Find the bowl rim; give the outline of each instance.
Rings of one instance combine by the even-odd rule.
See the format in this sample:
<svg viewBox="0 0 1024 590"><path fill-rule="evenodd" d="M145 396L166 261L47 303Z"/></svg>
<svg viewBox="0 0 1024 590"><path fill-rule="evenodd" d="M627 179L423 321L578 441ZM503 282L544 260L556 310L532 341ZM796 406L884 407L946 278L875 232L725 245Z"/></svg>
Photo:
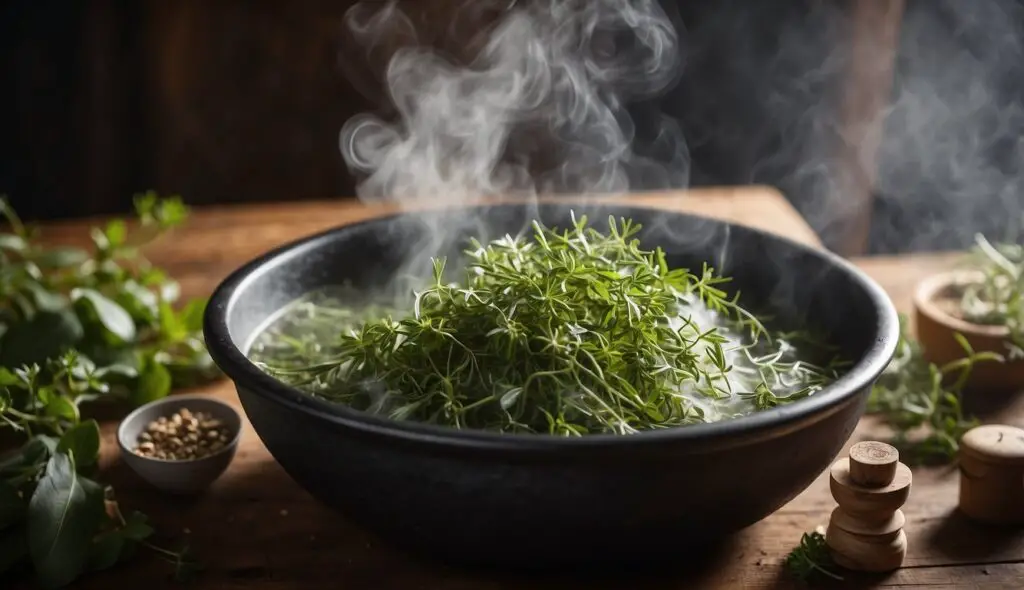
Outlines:
<svg viewBox="0 0 1024 590"><path fill-rule="evenodd" d="M760 432L799 428L801 423L823 419L850 401L881 374L895 353L899 335L899 315L888 294L867 274L842 257L824 248L813 248L784 236L735 222L687 212L673 211L649 205L608 202L532 202L512 203L449 205L390 213L327 229L283 244L249 261L228 275L213 292L204 311L204 337L211 357L235 386L302 413L363 434L418 444L519 452L549 452L553 450L597 450L662 444L666 442L702 444L745 439ZM602 433L570 437L542 433L526 434L464 429L418 422L396 420L360 411L321 399L278 381L258 368L230 338L227 318L250 284L261 275L346 232L412 215L501 208L521 208L526 209L587 207L592 205L611 210L642 210L664 213L677 219L718 224L784 243L802 253L817 257L844 272L863 289L878 311L877 336L861 359L829 386L810 396L792 403L730 419L663 429L647 430L628 435Z"/></svg>
<svg viewBox="0 0 1024 590"><path fill-rule="evenodd" d="M231 452L238 444L245 425L241 413L233 405L207 394L176 394L172 393L164 397L154 400L138 407L120 420L115 434L118 445L122 453L130 454L135 459L168 466L193 466L220 458L220 456ZM184 460L161 459L156 457L149 457L136 454L125 442L124 430L129 423L141 414L150 409L180 401L188 402L190 400L202 400L219 406L233 414L238 423L231 439L222 449L198 459Z"/></svg>

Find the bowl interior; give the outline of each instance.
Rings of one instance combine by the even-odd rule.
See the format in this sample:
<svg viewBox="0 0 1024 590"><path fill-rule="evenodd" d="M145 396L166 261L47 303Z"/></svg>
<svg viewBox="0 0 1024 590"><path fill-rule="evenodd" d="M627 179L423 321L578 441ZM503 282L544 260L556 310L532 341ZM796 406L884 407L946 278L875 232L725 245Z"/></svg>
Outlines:
<svg viewBox="0 0 1024 590"><path fill-rule="evenodd" d="M220 450L197 460L187 461L174 461L137 455L132 455L140 460L177 465L193 464L214 458L228 451L236 445L241 431L241 418L239 412L227 403L206 396L192 395L173 395L140 407L126 417L119 426L117 434L119 444L125 452L132 453L139 435L145 430L148 424L162 416L170 417L174 413L183 409L187 409L194 413L201 412L209 414L215 419L223 422L225 427L232 433L229 443Z"/></svg>
<svg viewBox="0 0 1024 590"><path fill-rule="evenodd" d="M536 218L549 227L569 228L573 217L585 214L590 225L605 232L609 216L630 219L644 227L638 235L644 249L663 248L669 265L699 272L704 263L733 280L724 287L729 292L741 291L741 302L752 311L767 311L785 328L809 325L853 365L835 384L805 400L727 422L743 422L752 428L787 415L790 419L841 401L862 390L884 369L895 349L899 329L896 311L886 294L863 273L839 257L761 231L703 217L641 207L591 203L547 203L527 205L509 204L426 211L382 218L338 228L283 247L249 263L227 279L215 293L207 310L207 338L215 359L232 379L260 380L259 389L292 390L266 376L243 356L256 336L282 307L313 290L347 283L370 292L394 289L394 277L411 273L428 276L431 268L430 256L448 255L448 266L456 266L470 236L484 241L530 231L530 222ZM293 390L286 395L295 404L348 416L347 410L332 408ZM685 428L695 436L706 424ZM361 416L359 420L377 422L373 417ZM419 426L401 426L406 431Z"/></svg>

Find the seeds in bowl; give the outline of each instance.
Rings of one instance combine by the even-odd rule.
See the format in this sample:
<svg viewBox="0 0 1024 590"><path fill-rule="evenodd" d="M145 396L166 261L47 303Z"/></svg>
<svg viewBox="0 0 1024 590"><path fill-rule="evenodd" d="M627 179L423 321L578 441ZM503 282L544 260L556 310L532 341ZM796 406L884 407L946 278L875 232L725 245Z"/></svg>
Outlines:
<svg viewBox="0 0 1024 590"><path fill-rule="evenodd" d="M200 459L222 450L230 442L232 434L225 423L204 412L192 412L186 408L177 411L169 416L162 416L148 424L146 428L139 436L133 452L141 456L167 460L185 461Z"/></svg>

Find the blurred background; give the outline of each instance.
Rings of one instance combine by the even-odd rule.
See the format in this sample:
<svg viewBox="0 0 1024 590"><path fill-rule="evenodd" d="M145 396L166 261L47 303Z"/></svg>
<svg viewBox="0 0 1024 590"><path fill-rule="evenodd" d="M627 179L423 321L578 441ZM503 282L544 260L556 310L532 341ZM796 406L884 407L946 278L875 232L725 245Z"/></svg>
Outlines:
<svg viewBox="0 0 1024 590"><path fill-rule="evenodd" d="M849 253L948 249L966 246L974 231L1010 232L1020 217L1018 141L1024 124L1021 95L1024 20L1018 1L720 0L662 0L683 35L685 57L679 84L658 102L633 106L639 129L646 112L661 111L679 120L691 152L691 185L768 184L779 188L833 248ZM346 119L366 110L387 116L390 106L366 53L344 33L343 18L353 1L156 0L3 0L0 15L0 69L4 82L0 100L0 188L28 220L128 212L133 194L147 189L180 194L191 205L352 197L358 182L338 152L338 134ZM444 20L446 1L417 0L426 12Z"/></svg>

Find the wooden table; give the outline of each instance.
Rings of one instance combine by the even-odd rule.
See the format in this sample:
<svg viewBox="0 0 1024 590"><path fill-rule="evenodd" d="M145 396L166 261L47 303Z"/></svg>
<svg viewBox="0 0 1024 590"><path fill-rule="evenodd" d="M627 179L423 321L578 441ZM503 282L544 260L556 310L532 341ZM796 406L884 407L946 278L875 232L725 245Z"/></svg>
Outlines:
<svg viewBox="0 0 1024 590"><path fill-rule="evenodd" d="M739 534L731 545L698 571L689 570L671 579L618 581L513 580L460 572L398 554L319 505L276 465L247 423L236 461L206 494L194 499L169 498L151 490L118 460L113 435L116 422L104 423L103 478L116 487L123 506L145 510L162 531L189 541L208 567L192 587L207 589L355 588L469 590L545 588L784 588L792 586L779 564L803 533L825 523L834 505L825 474L783 509ZM888 576L857 577L844 587L1024 588L1024 532L985 530L955 515L958 474L949 468L916 469L912 497L905 509L910 547L904 568ZM377 213L346 202L317 202L285 205L199 210L175 240L154 246L149 257L179 278L187 295L207 295L220 279L244 261L272 247L315 231L363 218ZM740 189L709 189L630 197L647 205L693 211L765 228L818 247L818 238L777 192L759 186ZM948 255L861 259L856 262L887 289L901 310L909 310L910 293L916 280L952 262ZM148 588L165 586L168 568L153 556L143 555L109 572L83 578L78 587L104 589L116 586ZM53 241L78 242L91 220L48 226ZM211 395L239 403L230 383L220 382L204 389ZM864 421L850 442L881 435L870 419ZM1023 401L1010 406L999 419L1024 422Z"/></svg>

